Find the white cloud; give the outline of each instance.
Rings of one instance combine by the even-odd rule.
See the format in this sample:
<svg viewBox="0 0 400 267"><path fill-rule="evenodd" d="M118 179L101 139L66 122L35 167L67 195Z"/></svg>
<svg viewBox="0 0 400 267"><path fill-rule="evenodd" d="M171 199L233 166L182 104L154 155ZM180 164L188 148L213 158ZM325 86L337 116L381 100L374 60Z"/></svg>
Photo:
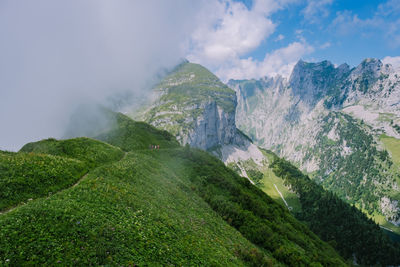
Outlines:
<svg viewBox="0 0 400 267"><path fill-rule="evenodd" d="M396 57L392 57L388 56L382 59L383 64L388 64L392 65L395 69L400 70L400 56Z"/></svg>
<svg viewBox="0 0 400 267"><path fill-rule="evenodd" d="M212 8L206 9L199 18L200 22L200 26L192 36L192 40L189 54L187 57L190 61L202 64L214 71L224 81L231 78L258 78L268 75L282 74L287 75L296 61L303 55L310 53L313 49L302 36L298 36L299 41L291 44L286 47L273 51L265 56L264 60L259 61L245 55L259 47L261 43L265 41L275 32L276 24L271 20L270 16L275 12L285 7L289 4L298 0L282 0L278 1L270 0L255 0L251 9L248 9L243 3L230 0L224 0L212 3ZM283 40L284 36L280 33L275 41Z"/></svg>
<svg viewBox="0 0 400 267"><path fill-rule="evenodd" d="M276 37L275 41L277 42L282 40L286 37L284 35L280 34Z"/></svg>
<svg viewBox="0 0 400 267"><path fill-rule="evenodd" d="M400 0L390 0L378 6L377 14L385 16L396 15L400 13Z"/></svg>
<svg viewBox="0 0 400 267"><path fill-rule="evenodd" d="M252 58L242 59L236 59L228 64L223 65L220 69L217 70L217 75L224 81L231 79L244 79L259 78L269 76L281 75L285 77L288 77L297 61L304 56L313 52L314 48L308 44L303 42L293 42L286 47L278 49L266 55L263 61L257 61Z"/></svg>
<svg viewBox="0 0 400 267"><path fill-rule="evenodd" d="M231 58L239 57L258 47L264 39L271 35L274 31L276 26L267 16L271 12L277 8L278 2L272 1L256 1L250 11L242 2L224 1L211 1L210 9L206 8L199 18L200 22L199 28L193 33L191 52L188 58L194 61L199 61L214 65L218 65Z"/></svg>
<svg viewBox="0 0 400 267"><path fill-rule="evenodd" d="M331 43L329 42L327 42L323 44L318 48L322 49L325 49L331 47Z"/></svg>
<svg viewBox="0 0 400 267"><path fill-rule="evenodd" d="M364 20L359 18L357 14L353 14L351 11L345 10L344 11L340 11L336 13L336 17L335 18L330 26L331 28L335 29L338 34L343 35L348 35L353 34L358 31L363 31L365 35L365 30L370 30L374 28L378 27L378 25L382 23L382 20L376 19L378 18L372 19L366 19Z"/></svg>
<svg viewBox="0 0 400 267"><path fill-rule="evenodd" d="M305 18L306 19L311 22L315 22L314 23L318 21L320 17L327 17L329 14L329 7L333 2L333 0L307 0L307 4L305 8L302 11L303 14Z"/></svg>

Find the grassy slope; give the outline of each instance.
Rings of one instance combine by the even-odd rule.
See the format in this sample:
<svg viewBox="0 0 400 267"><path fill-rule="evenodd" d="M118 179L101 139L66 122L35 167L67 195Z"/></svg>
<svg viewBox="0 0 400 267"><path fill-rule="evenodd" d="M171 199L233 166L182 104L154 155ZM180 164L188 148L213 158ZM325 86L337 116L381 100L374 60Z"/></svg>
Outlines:
<svg viewBox="0 0 400 267"><path fill-rule="evenodd" d="M116 265L142 265L146 264L181 265L189 262L194 265L209 265L217 262L223 265L243 265L242 261L235 255L236 251L260 251L221 219L199 198L182 185L179 178L175 176L172 170L164 169L160 162L150 155L132 152L122 161L100 167L89 174L86 179L77 186L55 195L48 199L34 202L0 218L1 231L0 236L0 257L3 263L7 259L11 259L11 263L17 265L29 263L52 265L58 262L67 265L99 265L103 264Z"/></svg>
<svg viewBox="0 0 400 267"><path fill-rule="evenodd" d="M293 211L296 212L301 210L301 205L299 199L295 193L291 192L287 186L285 186L283 180L275 175L272 170L269 168L264 171L264 176L262 181L262 185L260 188L272 198L279 203L285 207L285 204L280 195L276 189L274 185L276 185L278 189L281 193L284 198Z"/></svg>
<svg viewBox="0 0 400 267"><path fill-rule="evenodd" d="M220 81L215 75L205 68L200 65L191 63L184 63L179 66L167 76L163 80L156 88L168 88L168 94L163 95L161 98L162 101L168 102L170 101L178 103L185 102L199 103L204 100L214 100L227 112L234 112L235 108L234 102L228 101L235 95L234 91Z"/></svg>
<svg viewBox="0 0 400 267"><path fill-rule="evenodd" d="M86 163L79 160L41 154L5 152L0 151L0 212L9 209L23 202L50 194L72 185L82 177L89 169Z"/></svg>
<svg viewBox="0 0 400 267"><path fill-rule="evenodd" d="M388 150L391 156L392 161L393 159L394 167L391 169L395 169L400 170L400 140L389 136L384 135L380 135L380 140L383 144L386 150ZM390 223L386 221L385 217L379 214L375 213L372 216L374 219L376 221L381 225L389 229L390 229L398 234L400 234L400 227L397 227ZM398 193L392 197L396 199L400 199L400 193ZM400 188L400 178L398 175L397 179L397 183Z"/></svg>
<svg viewBox="0 0 400 267"><path fill-rule="evenodd" d="M387 149L388 150L392 158L394 164L394 168L392 168L398 172L400 172L400 140L395 138L383 135L382 135L380 139L383 143L386 150ZM395 199L400 199L400 193L397 191L392 197ZM400 177L398 174L397 179L397 183L400 188Z"/></svg>
<svg viewBox="0 0 400 267"><path fill-rule="evenodd" d="M62 156L70 158L74 158L85 162L92 167L120 159L123 155L123 152L118 148L102 142L84 137L78 138L64 140L48 139L33 143L29 143L23 146L20 151L25 152L43 153L58 156Z"/></svg>
<svg viewBox="0 0 400 267"><path fill-rule="evenodd" d="M298 195L289 189L291 188L283 182L284 180L276 176L272 169L269 165L273 162L276 155L271 152L267 150L261 149L262 152L266 159L267 159L262 166L257 165L253 160L241 161L237 163L232 163L228 164L228 167L235 171L237 174L241 175L241 170L237 166L238 164L242 166L251 180L263 191L273 199L284 207L286 206L275 186L275 184L288 204L292 212L301 212L301 206ZM251 169L259 171L262 175L261 180L251 176Z"/></svg>
<svg viewBox="0 0 400 267"><path fill-rule="evenodd" d="M339 265L344 264L331 247L322 242L303 225L295 220L287 211L245 180L227 169L223 164L204 152L180 148L164 133L134 122L120 114L119 126L111 132L112 136L101 136L129 151L122 159L104 164L94 169L77 185L46 198L35 200L9 213L0 215L0 265L7 263L14 265L35 264L53 265L58 262L64 265L134 265L154 264L171 265L274 265L280 262L292 265L317 263ZM163 143L165 150L149 151L148 146L149 142ZM229 211L237 212L235 218Z"/></svg>
<svg viewBox="0 0 400 267"><path fill-rule="evenodd" d="M384 144L385 148L390 151L392 158L394 163L398 164L400 167L400 140L395 138L384 135L382 135L380 139Z"/></svg>
<svg viewBox="0 0 400 267"><path fill-rule="evenodd" d="M346 258L351 258L356 257L358 262L364 265L397 265L400 261L400 244L392 243L383 231L372 220L367 218L366 215L354 207L346 203L333 193L325 190L287 161L276 157L271 166L275 174L279 177L285 180L285 184L290 184L292 188L299 196L302 208L301 212L297 214L298 218L307 223L313 231L319 235L324 240L330 243Z"/></svg>
<svg viewBox="0 0 400 267"><path fill-rule="evenodd" d="M227 169L222 163L203 151L189 149L185 151L175 151L174 158L180 158L185 159L181 167L176 167L176 169L184 168L192 174L188 177L192 183L192 190L202 197L211 207L231 225L240 231L242 235L254 243L268 251L278 260L292 266L320 264L327 265L343 265L342 261L337 258L334 251L298 221L283 207L274 201L259 189L251 184L246 178L240 177L232 171Z"/></svg>
<svg viewBox="0 0 400 267"><path fill-rule="evenodd" d="M152 126L146 123L134 121L122 114L119 113L115 115L116 123L114 127L108 132L95 137L97 139L118 147L125 151L149 149L149 145L159 145L161 149L179 147L179 144L173 136L169 132L156 129Z"/></svg>

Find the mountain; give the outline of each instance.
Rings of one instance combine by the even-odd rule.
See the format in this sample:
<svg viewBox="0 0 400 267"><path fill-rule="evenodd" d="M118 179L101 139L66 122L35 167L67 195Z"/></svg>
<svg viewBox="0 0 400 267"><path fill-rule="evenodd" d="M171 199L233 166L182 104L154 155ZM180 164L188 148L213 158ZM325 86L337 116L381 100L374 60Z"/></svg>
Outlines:
<svg viewBox="0 0 400 267"><path fill-rule="evenodd" d="M136 122L121 114L111 113L115 120L112 127L96 137L99 141L88 138L77 138L65 140L48 139L25 145L20 152L0 152L0 178L2 198L13 200L3 202L0 218L0 265L107 265L111 266L172 265L295 266L342 266L347 265L329 244L323 242L303 224L296 220L287 209L274 201L245 178L239 176L210 154L197 149L180 146L172 135L142 122ZM153 149L152 145L160 145L160 149Z"/></svg>
<svg viewBox="0 0 400 267"><path fill-rule="evenodd" d="M238 130L235 123L236 119L233 111L237 105L236 98L231 96L235 93L225 87L213 74L200 65L184 62L168 74L154 89L153 97L149 103L130 115L136 118L143 119L157 128L171 131L176 136L182 145L188 145L200 148L218 157L230 168L240 175L247 178L251 183L261 189L297 217L311 227L314 232L324 240L331 243L346 259L353 259L362 264L392 264L396 262L396 255L399 249L389 241L376 224L359 211L346 204L335 195L323 189L308 178L291 171L288 175L296 178L288 179L286 173L281 170L287 168L274 153L260 148L253 144L251 139ZM224 129L232 133L235 138L223 139ZM218 116L208 110L210 106L216 107ZM312 106L317 103L310 98L306 105ZM323 65L333 69L333 66L326 61ZM225 92L223 95L219 94L222 86ZM223 109L227 102L230 109ZM211 142L214 146L202 146ZM213 127L223 124L223 128ZM211 128L216 131L206 133ZM184 123L188 121L193 122L189 125ZM237 111L236 116L243 116ZM345 76L339 72L335 75ZM299 186L298 179L302 181ZM330 224L333 220L335 225ZM350 224L347 219L352 220Z"/></svg>
<svg viewBox="0 0 400 267"><path fill-rule="evenodd" d="M238 128L248 135L261 147L268 149L289 160L308 173L311 177L325 188L334 192L342 199L365 211L382 225L398 232L400 223L400 170L398 150L400 146L400 74L389 65L384 65L381 61L374 59L366 59L359 66L352 68L345 64L336 67L330 62L309 63L299 60L288 79L279 76L257 80L232 80L227 84L236 91L238 102L236 113L236 121Z"/></svg>

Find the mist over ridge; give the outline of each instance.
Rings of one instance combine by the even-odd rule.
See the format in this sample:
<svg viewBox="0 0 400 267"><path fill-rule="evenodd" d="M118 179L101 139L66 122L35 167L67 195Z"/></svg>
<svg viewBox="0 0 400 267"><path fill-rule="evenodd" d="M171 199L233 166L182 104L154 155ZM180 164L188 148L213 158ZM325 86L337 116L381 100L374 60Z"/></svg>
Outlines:
<svg viewBox="0 0 400 267"><path fill-rule="evenodd" d="M146 90L154 81L155 76L161 69L175 66L183 56L185 42L193 26L190 21L198 4L180 0L164 2L154 1L137 2L124 0L120 1L62 1L40 0L38 1L3 1L0 5L0 97L0 149L17 150L27 142L51 136L58 138L62 137L70 116L78 106L89 104L106 104L111 96L128 94L132 96L141 97L146 94Z"/></svg>

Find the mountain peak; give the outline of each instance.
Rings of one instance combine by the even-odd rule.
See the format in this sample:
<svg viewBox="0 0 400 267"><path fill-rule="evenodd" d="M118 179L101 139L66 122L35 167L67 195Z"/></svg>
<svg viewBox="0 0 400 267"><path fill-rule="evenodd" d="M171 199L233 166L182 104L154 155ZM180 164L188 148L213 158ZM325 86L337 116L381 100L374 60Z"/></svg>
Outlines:
<svg viewBox="0 0 400 267"><path fill-rule="evenodd" d="M340 69L335 67L331 62L326 60L316 63L307 63L300 59L293 69L292 73L289 80L290 86L292 87L294 95L300 96L307 104L313 105L317 103L322 97L326 95L330 87L334 86L336 79L337 81L338 76L342 76L346 71L346 66L342 66Z"/></svg>
<svg viewBox="0 0 400 267"><path fill-rule="evenodd" d="M381 60L373 58L368 58L364 60L356 67L356 68L355 72L358 73L365 72L369 72L378 73L381 69L383 65L383 64L381 61Z"/></svg>
<svg viewBox="0 0 400 267"><path fill-rule="evenodd" d="M326 60L324 60L320 62L307 62L301 59L295 64L294 69L303 68L305 67L313 69L315 68L334 67L334 66L330 61Z"/></svg>

